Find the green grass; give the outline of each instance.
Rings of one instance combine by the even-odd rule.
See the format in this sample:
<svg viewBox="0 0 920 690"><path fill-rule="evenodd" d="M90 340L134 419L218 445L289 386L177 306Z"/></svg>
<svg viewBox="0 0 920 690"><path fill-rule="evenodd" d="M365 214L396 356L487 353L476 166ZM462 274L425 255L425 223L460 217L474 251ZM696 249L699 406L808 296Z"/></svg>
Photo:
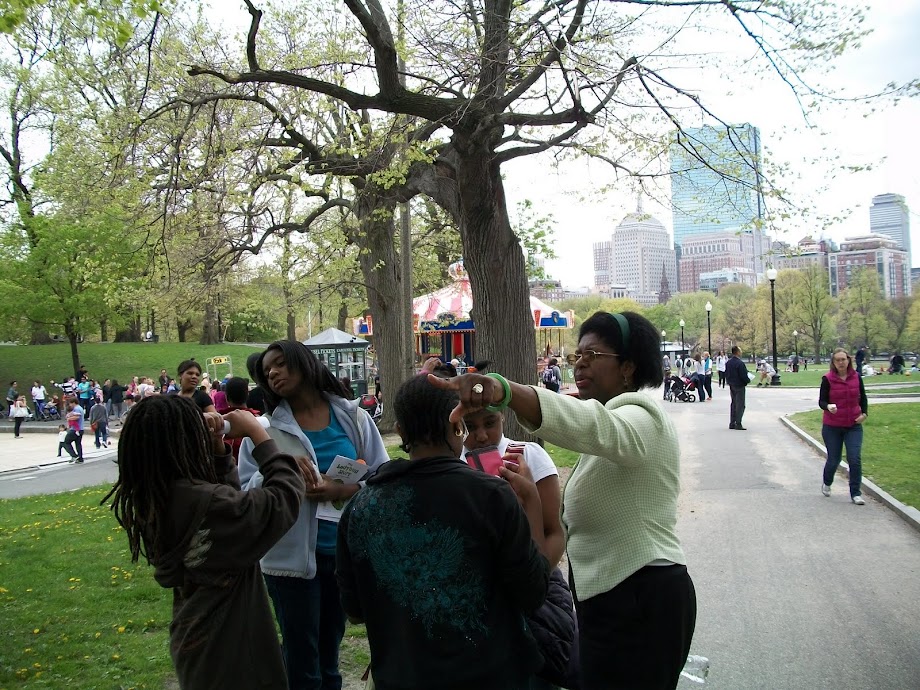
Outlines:
<svg viewBox="0 0 920 690"><path fill-rule="evenodd" d="M862 452L863 477L870 479L902 502L915 507L920 507L920 466L916 463L920 453L920 403L888 403L880 405L870 406L869 417L865 423L865 431ZM822 411L818 410L791 415L789 419L817 440L821 442Z"/></svg>
<svg viewBox="0 0 920 690"><path fill-rule="evenodd" d="M811 365L808 371L801 370L796 373L782 371L785 366L781 364L779 373L782 387L790 387L819 388L821 379L828 370L828 366L825 362L817 365ZM880 385L891 384L909 384L918 382L918 377L903 376L878 375L864 378L864 382L867 388ZM748 370L754 373L755 367L752 363L746 363Z"/></svg>
<svg viewBox="0 0 920 690"><path fill-rule="evenodd" d="M247 377L245 362L248 355L256 350L251 346L235 344L223 344L204 346L193 343L84 343L79 346L80 362L85 364L91 377L101 381L107 378L115 378L125 385L134 376L149 376L155 380L164 367L171 376L176 376L176 367L183 360L193 358L200 362L204 369L207 358L229 355L232 360L234 374ZM69 344L0 346L0 384L5 390L11 380L19 381L19 392L27 395L34 380L39 379L48 387L49 380L61 381L63 376L72 373L72 362ZM217 374L222 378L229 369L221 364Z"/></svg>
<svg viewBox="0 0 920 690"><path fill-rule="evenodd" d="M873 390L868 387L868 395L875 396L895 396L909 394L916 394L920 393L920 385L915 386L907 386L894 389L885 389Z"/></svg>

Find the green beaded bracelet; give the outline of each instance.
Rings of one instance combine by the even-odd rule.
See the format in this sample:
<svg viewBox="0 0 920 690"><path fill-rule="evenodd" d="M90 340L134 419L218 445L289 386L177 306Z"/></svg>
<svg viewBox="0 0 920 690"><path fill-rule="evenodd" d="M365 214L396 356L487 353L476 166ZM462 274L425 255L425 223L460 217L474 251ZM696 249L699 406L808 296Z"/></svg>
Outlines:
<svg viewBox="0 0 920 690"><path fill-rule="evenodd" d="M512 396L511 388L509 383L504 377L499 374L490 372L485 375L499 381L502 386L504 394L502 399L499 403L486 406L486 410L490 412L501 412L509 406Z"/></svg>

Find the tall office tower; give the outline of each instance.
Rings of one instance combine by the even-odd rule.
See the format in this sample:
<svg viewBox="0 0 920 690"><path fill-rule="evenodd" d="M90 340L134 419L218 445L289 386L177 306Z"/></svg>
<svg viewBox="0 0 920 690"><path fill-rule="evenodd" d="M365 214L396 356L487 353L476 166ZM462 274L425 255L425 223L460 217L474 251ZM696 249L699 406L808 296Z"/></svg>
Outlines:
<svg viewBox="0 0 920 690"><path fill-rule="evenodd" d="M677 285L675 252L671 247L670 237L664 225L658 220L642 211L641 199L636 212L627 215L614 232L611 241L611 276L614 283L626 286L628 296L644 306L652 306L658 303L663 269L669 285Z"/></svg>
<svg viewBox="0 0 920 690"><path fill-rule="evenodd" d="M611 243L608 239L607 241L595 242L593 246L594 274L594 285L596 291L603 293L612 282L611 269L611 257L612 247Z"/></svg>
<svg viewBox="0 0 920 690"><path fill-rule="evenodd" d="M870 209L870 232L886 235L897 242L897 248L907 252L908 256L908 265L910 265L911 253L909 211L904 197L897 194L887 193L873 197Z"/></svg>
<svg viewBox="0 0 920 690"><path fill-rule="evenodd" d="M676 133L670 147L670 175L675 249L679 261L682 256L681 247L686 239L695 236L727 231L750 235L754 258L752 269L759 274L764 270L764 255L770 250L763 237L762 224L765 213L762 192L761 150L759 129L749 124L724 127L705 126Z"/></svg>

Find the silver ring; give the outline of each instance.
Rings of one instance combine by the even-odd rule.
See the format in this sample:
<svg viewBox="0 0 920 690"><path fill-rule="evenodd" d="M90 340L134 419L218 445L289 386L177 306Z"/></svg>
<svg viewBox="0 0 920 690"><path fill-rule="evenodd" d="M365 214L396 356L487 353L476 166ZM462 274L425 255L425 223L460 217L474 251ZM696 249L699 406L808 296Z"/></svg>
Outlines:
<svg viewBox="0 0 920 690"><path fill-rule="evenodd" d="M482 385L483 384L477 383L472 387L472 391L475 393L479 394L483 393L484 389Z"/></svg>

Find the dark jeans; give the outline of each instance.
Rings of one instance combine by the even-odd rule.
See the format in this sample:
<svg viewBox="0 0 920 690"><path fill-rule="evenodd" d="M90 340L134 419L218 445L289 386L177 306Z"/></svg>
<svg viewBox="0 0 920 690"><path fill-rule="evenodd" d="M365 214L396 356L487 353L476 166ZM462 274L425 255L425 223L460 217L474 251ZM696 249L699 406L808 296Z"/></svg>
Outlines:
<svg viewBox="0 0 920 690"><path fill-rule="evenodd" d="M316 553L317 574L312 580L294 577L264 575L265 580L282 634L282 652L287 673L289 690L341 690L342 678L339 669L339 648L344 635L346 617L340 602L340 595L335 576L335 556Z"/></svg>
<svg viewBox="0 0 920 690"><path fill-rule="evenodd" d="M699 402L705 402L706 396L706 391L704 383L704 376L701 374L692 374L691 379L695 384Z"/></svg>
<svg viewBox="0 0 920 690"><path fill-rule="evenodd" d="M101 448L100 438L103 444L108 442L107 422L106 420L102 420L98 422L95 432L95 444L96 448Z"/></svg>
<svg viewBox="0 0 920 690"><path fill-rule="evenodd" d="M823 473L824 485L831 486L834 476L841 462L843 449L845 445L847 461L849 468L849 484L851 497L861 495L861 449L863 437L863 428L861 424L856 424L851 427L839 427L831 426L824 424L822 428L822 437L827 450L827 459Z"/></svg>
<svg viewBox="0 0 920 690"><path fill-rule="evenodd" d="M719 386L720 388L724 388L726 384L726 376L724 371L720 371L718 372L719 382Z"/></svg>
<svg viewBox="0 0 920 690"><path fill-rule="evenodd" d="M573 587L578 623L582 690L670 690L676 687L688 656L695 627L697 606L694 586L685 566L645 566L609 591L582 601L577 599L577 585Z"/></svg>
<svg viewBox="0 0 920 690"><path fill-rule="evenodd" d="M711 373L704 376L704 386L709 397L712 398L712 375Z"/></svg>
<svg viewBox="0 0 920 690"><path fill-rule="evenodd" d="M22 423L25 418L23 417L14 417L14 436L17 437L20 435L20 430Z"/></svg>
<svg viewBox="0 0 920 690"><path fill-rule="evenodd" d="M730 426L742 426L742 420L745 410L746 387L742 386L729 386L731 399L730 410Z"/></svg>
<svg viewBox="0 0 920 690"><path fill-rule="evenodd" d="M64 444L65 449L72 458L82 461L83 459L82 439L84 432L71 429L69 429L66 436Z"/></svg>

